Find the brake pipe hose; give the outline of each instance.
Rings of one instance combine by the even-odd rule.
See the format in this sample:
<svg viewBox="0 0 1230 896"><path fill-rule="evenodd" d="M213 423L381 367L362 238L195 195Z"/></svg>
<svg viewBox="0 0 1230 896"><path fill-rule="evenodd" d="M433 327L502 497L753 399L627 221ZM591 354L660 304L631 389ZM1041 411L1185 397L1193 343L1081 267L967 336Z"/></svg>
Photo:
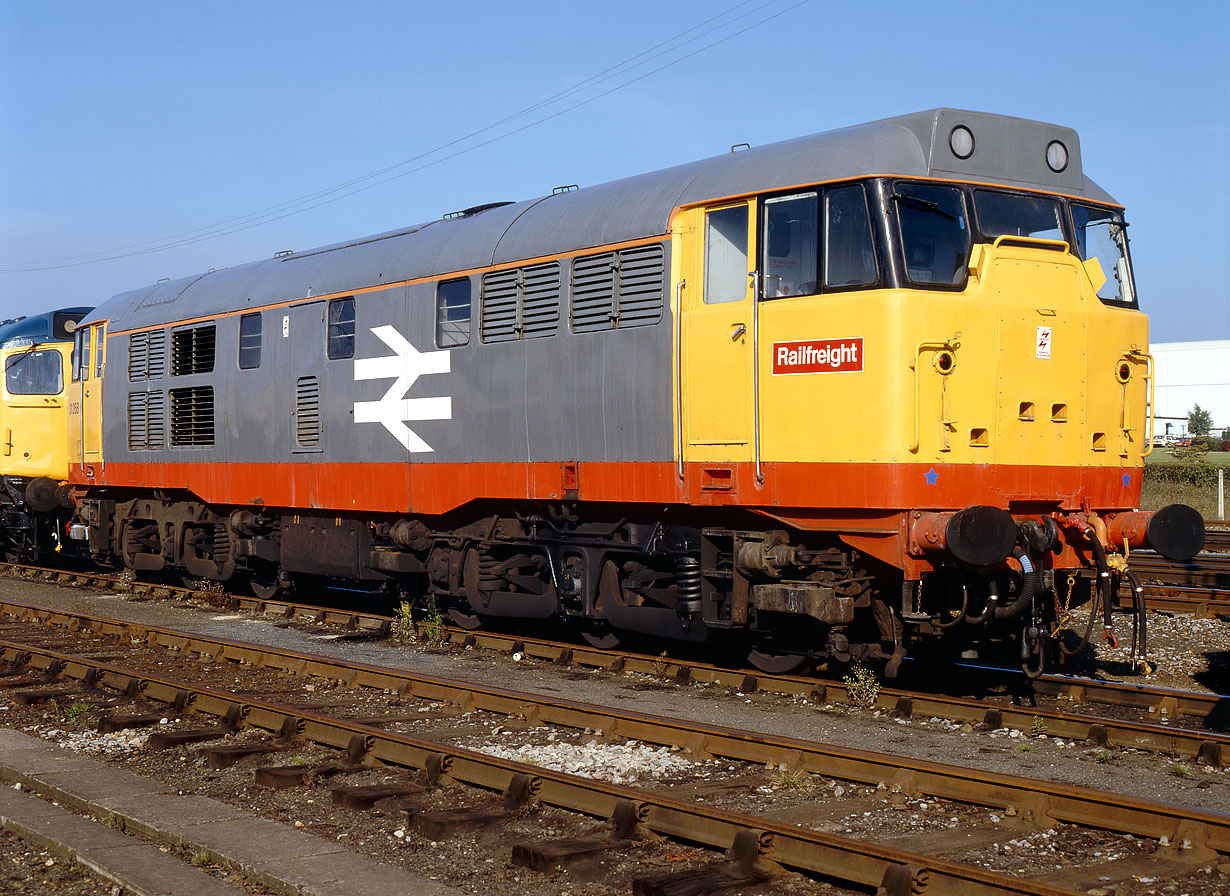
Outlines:
<svg viewBox="0 0 1230 896"><path fill-rule="evenodd" d="M1098 588L1101 592L1103 605L1104 638L1114 646L1118 643L1114 637L1111 619L1111 609L1112 599L1110 575L1105 550L1093 528L1087 525L1082 531L1089 538L1096 565L1098 580Z"/></svg>

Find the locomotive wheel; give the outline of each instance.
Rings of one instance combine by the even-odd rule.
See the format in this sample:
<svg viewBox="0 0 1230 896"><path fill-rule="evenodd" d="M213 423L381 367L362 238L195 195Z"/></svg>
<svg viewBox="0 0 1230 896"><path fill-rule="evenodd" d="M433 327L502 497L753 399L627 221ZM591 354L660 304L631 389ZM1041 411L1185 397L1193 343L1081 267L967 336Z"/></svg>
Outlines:
<svg viewBox="0 0 1230 896"><path fill-rule="evenodd" d="M773 643L771 639L763 638L748 650L747 659L750 665L762 672L772 675L781 675L792 674L801 670L808 663L808 656L802 653L789 651Z"/></svg>
<svg viewBox="0 0 1230 896"><path fill-rule="evenodd" d="M620 637L607 623L595 621L587 625L581 631L582 638L593 648L604 650L613 650L619 648L622 642Z"/></svg>
<svg viewBox="0 0 1230 896"><path fill-rule="evenodd" d="M249 579L248 584L249 589L256 598L263 600L275 600L280 598L285 595L287 589L281 585L276 580L271 581L254 577Z"/></svg>
<svg viewBox="0 0 1230 896"><path fill-rule="evenodd" d="M454 607L450 607L447 611L450 620L459 627L468 631L472 631L478 629L482 624L479 616L475 614L471 614Z"/></svg>
<svg viewBox="0 0 1230 896"><path fill-rule="evenodd" d="M596 618L583 621L581 629L581 636L591 647L604 650L613 650L621 647L621 639L609 622L604 618ZM605 602L608 596L613 600L618 599L614 596L619 589L618 570L614 563L608 560L603 566L595 612L605 618Z"/></svg>

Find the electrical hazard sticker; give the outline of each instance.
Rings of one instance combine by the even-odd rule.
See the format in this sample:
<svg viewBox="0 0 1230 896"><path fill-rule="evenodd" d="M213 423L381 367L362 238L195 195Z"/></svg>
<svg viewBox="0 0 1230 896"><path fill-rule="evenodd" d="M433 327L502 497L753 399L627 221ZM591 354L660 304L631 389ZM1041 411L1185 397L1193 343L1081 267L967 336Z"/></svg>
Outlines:
<svg viewBox="0 0 1230 896"><path fill-rule="evenodd" d="M1036 349L1036 358L1041 359L1051 359L1051 346L1052 328L1049 326L1037 326Z"/></svg>

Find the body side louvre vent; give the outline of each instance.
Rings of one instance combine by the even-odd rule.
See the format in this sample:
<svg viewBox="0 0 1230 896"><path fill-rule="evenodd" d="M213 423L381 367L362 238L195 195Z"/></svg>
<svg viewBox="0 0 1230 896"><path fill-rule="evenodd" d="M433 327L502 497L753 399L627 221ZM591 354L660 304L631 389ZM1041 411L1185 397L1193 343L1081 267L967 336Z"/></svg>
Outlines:
<svg viewBox="0 0 1230 896"><path fill-rule="evenodd" d="M210 447L214 446L214 394L212 386L198 386L170 390L171 423L170 428L170 445L175 448Z"/></svg>
<svg viewBox="0 0 1230 896"><path fill-rule="evenodd" d="M623 327L651 325L661 321L665 292L665 279L664 252L661 244L622 250L620 254L619 279L617 310L617 326Z"/></svg>
<svg viewBox="0 0 1230 896"><path fill-rule="evenodd" d="M578 258L573 262L572 281L571 325L574 332L592 332L615 328L653 325L661 320L665 293L664 251L660 244Z"/></svg>
<svg viewBox="0 0 1230 896"><path fill-rule="evenodd" d="M572 266L571 305L571 324L574 332L590 332L609 329L615 325L616 316L614 308L616 253L603 253L598 255L575 259Z"/></svg>
<svg viewBox="0 0 1230 896"><path fill-rule="evenodd" d="M548 336L556 333L559 316L561 276L558 261L526 268L522 282L521 304L522 334L524 338Z"/></svg>
<svg viewBox="0 0 1230 896"><path fill-rule="evenodd" d="M128 380L134 382L158 378L165 374L166 366L166 333L162 330L134 334L130 338L128 348Z"/></svg>
<svg viewBox="0 0 1230 896"><path fill-rule="evenodd" d="M163 449L165 442L166 415L165 410L165 395L160 392L135 392L128 395L128 447L130 451Z"/></svg>
<svg viewBox="0 0 1230 896"><path fill-rule="evenodd" d="M518 303L520 272L516 270L487 273L482 279L480 331L482 342L499 342L520 339L520 327Z"/></svg>
<svg viewBox="0 0 1230 896"><path fill-rule="evenodd" d="M481 338L483 342L499 342L553 335L557 330L559 317L561 282L561 270L558 261L524 268L494 272L484 275L482 282L481 309Z"/></svg>
<svg viewBox="0 0 1230 896"><path fill-rule="evenodd" d="M176 376L209 373L214 369L216 330L215 324L211 324L178 330L172 333L171 361L171 375Z"/></svg>
<svg viewBox="0 0 1230 896"><path fill-rule="evenodd" d="M297 378L296 387L295 422L297 443L300 447L313 448L319 445L322 431L320 408L319 381L315 375Z"/></svg>

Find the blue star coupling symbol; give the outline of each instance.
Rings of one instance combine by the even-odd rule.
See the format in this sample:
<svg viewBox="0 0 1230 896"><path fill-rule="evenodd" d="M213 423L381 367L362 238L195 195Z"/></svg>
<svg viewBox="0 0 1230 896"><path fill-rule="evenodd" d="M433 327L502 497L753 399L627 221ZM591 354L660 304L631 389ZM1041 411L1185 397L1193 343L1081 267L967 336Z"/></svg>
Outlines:
<svg viewBox="0 0 1230 896"><path fill-rule="evenodd" d="M932 468L924 475L928 485L936 485L938 478L938 473Z"/></svg>
<svg viewBox="0 0 1230 896"><path fill-rule="evenodd" d="M1131 478L1130 473L1124 473L1122 479L1123 485L1125 488L1130 486Z"/></svg>

